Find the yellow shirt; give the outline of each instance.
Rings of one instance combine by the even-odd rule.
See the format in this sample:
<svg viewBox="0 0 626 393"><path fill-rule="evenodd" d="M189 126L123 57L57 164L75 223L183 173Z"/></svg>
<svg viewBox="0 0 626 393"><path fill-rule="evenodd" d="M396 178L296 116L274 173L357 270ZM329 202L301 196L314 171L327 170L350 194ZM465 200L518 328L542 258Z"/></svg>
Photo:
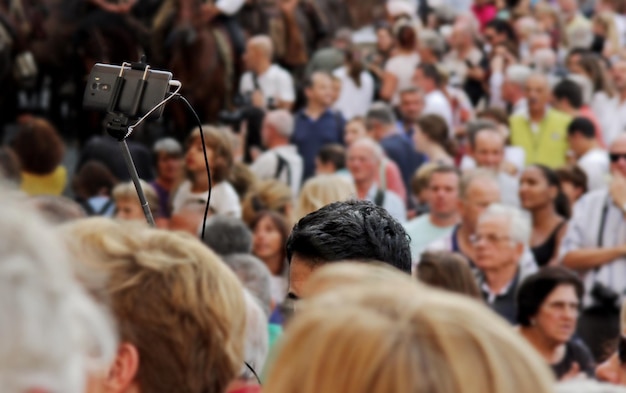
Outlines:
<svg viewBox="0 0 626 393"><path fill-rule="evenodd" d="M66 187L67 181L67 172L64 166L59 165L52 173L45 175L38 175L26 172L22 172L22 176L21 189L28 194L32 196L41 195L61 195Z"/></svg>
<svg viewBox="0 0 626 393"><path fill-rule="evenodd" d="M524 149L526 158L525 165L542 164L554 169L558 168L566 164L566 154L568 150L567 135L567 128L572 119L568 114L552 109L548 109L544 118L541 122L533 126L531 123L527 113L514 115L510 119L511 145L520 147Z"/></svg>

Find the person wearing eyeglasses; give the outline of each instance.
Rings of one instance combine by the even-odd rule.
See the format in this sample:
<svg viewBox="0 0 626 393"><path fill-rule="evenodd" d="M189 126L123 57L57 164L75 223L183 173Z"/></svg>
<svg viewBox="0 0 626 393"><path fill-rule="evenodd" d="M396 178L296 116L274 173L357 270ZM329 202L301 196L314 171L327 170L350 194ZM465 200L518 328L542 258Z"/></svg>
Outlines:
<svg viewBox="0 0 626 393"><path fill-rule="evenodd" d="M530 343L551 367L557 379L562 380L577 377L594 377L594 363L591 353L584 343L574 337L580 306L580 302L584 291L583 284L576 274L569 270L560 266L549 266L530 276L522 283L517 292L517 320L520 334Z"/></svg>
<svg viewBox="0 0 626 393"><path fill-rule="evenodd" d="M585 284L585 295L583 299L583 308L578 328L578 334L589 346L597 361L604 354L606 343L616 337L619 331L619 305L626 292L626 134L622 134L614 140L609 149L611 181L608 187L588 193L577 202L560 249L559 256L563 265L581 274Z"/></svg>
<svg viewBox="0 0 626 393"><path fill-rule="evenodd" d="M626 324L626 302L622 304L621 313L621 326L618 344L615 352L605 361L597 366L595 375L598 380L616 385L621 385L626 386L626 338L625 334Z"/></svg>
<svg viewBox="0 0 626 393"><path fill-rule="evenodd" d="M536 272L537 268L536 264L520 264L519 262L529 242L531 230L530 220L522 211L517 208L500 204L491 204L480 216L475 233L471 238L474 249L474 262L479 271L477 275L479 287L486 302L495 312L512 324L516 322L517 309L515 295L518 287L526 277Z"/></svg>

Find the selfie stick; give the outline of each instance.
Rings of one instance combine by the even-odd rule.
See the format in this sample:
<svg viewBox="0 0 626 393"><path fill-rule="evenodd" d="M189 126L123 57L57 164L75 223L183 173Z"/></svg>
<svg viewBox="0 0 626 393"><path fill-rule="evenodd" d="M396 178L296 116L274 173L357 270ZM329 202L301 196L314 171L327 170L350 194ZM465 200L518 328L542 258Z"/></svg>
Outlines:
<svg viewBox="0 0 626 393"><path fill-rule="evenodd" d="M145 216L149 224L155 228L155 222L146 199L134 162L127 144L126 139L133 130L130 123L131 118L135 118L139 109L141 101L147 85L147 77L150 66L145 63L145 57L138 63L123 63L119 74L113 87L112 93L107 112L106 121L106 130L112 137L118 140L127 167L135 187ZM125 67L129 67L134 70L143 71L143 77L138 82L130 111L127 113L121 113L116 110L125 81L124 75Z"/></svg>

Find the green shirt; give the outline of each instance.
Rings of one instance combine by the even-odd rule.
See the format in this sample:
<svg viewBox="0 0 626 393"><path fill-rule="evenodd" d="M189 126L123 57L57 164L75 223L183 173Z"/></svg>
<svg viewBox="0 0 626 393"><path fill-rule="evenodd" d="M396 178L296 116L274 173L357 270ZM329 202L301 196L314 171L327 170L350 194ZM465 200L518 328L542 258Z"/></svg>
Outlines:
<svg viewBox="0 0 626 393"><path fill-rule="evenodd" d="M534 131L527 113L510 116L511 144L514 146L518 146L524 149L526 158L525 165L542 164L554 169L558 168L566 164L566 154L568 149L567 136L567 128L572 119L568 114L552 109L548 109L542 121L536 125Z"/></svg>

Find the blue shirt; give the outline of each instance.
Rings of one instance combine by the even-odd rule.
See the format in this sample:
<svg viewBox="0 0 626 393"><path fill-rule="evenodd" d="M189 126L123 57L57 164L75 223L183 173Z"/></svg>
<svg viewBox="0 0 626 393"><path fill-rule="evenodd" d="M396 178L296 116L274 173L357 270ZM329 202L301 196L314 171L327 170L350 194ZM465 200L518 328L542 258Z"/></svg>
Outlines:
<svg viewBox="0 0 626 393"><path fill-rule="evenodd" d="M398 130L400 134L404 137L412 144L414 143L412 138L415 130L414 126L408 129L407 129L402 121L397 121L396 125Z"/></svg>
<svg viewBox="0 0 626 393"><path fill-rule="evenodd" d="M409 142L406 138L399 133L395 133L380 140L380 144L384 150L388 158L394 161L398 166L403 178L404 184L408 187L411 183L411 179L415 172L426 160L424 155L415 150L413 144Z"/></svg>
<svg viewBox="0 0 626 393"><path fill-rule="evenodd" d="M330 110L326 110L320 117L314 120L309 117L303 110L296 115L294 132L292 138L292 143L297 146L298 152L302 157L304 165L303 176L303 181L314 175L315 169L315 158L320 149L325 145L335 143L343 144L343 132L345 121L341 115Z"/></svg>

